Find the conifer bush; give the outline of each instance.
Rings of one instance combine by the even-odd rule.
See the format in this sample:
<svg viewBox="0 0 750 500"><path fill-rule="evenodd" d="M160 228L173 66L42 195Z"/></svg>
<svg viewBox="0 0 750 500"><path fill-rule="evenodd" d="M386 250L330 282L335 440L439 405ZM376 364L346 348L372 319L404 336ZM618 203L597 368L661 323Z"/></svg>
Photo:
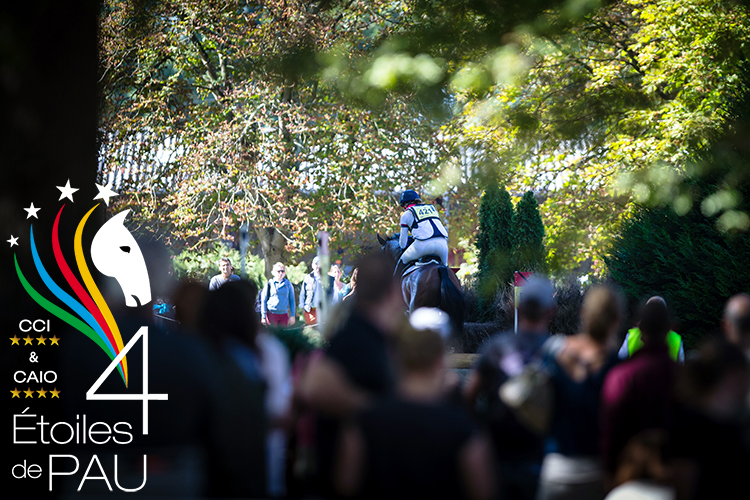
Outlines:
<svg viewBox="0 0 750 500"><path fill-rule="evenodd" d="M539 206L532 191L527 191L519 202L517 203L512 226L513 262L516 271L530 271L542 273L546 273L546 252L544 244L544 227L539 210Z"/></svg>
<svg viewBox="0 0 750 500"><path fill-rule="evenodd" d="M482 197L479 212L479 232L477 237L478 261L479 270L478 277L481 317L485 317L491 313L492 300L500 289L508 285L513 278L512 257L512 226L514 209L510 196L504 187L499 186L497 180L493 179L488 184Z"/></svg>
<svg viewBox="0 0 750 500"><path fill-rule="evenodd" d="M513 205L505 188L498 185L497 180L492 180L488 184L479 207L479 233L477 237L477 249L479 253L479 273L480 287L483 295L493 296L498 288L513 280L513 270L511 264L512 243Z"/></svg>

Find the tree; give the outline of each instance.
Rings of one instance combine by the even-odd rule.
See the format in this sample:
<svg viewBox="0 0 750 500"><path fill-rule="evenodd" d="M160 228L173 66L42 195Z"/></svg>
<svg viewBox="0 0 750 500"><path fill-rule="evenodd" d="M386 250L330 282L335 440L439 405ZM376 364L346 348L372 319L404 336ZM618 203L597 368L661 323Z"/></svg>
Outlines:
<svg viewBox="0 0 750 500"><path fill-rule="evenodd" d="M730 109L745 87L744 68L750 48L746 43L750 26L747 8L731 2L697 0L652 2L632 0L614 2L556 32L516 32L511 44L458 72L452 82L464 115L453 130L457 141L467 142L465 131L502 155L515 167L508 186L511 190L533 188L547 199L541 207L545 222L552 270L558 272L591 258L601 271L601 258L631 200L671 204L683 214L693 201L681 182L683 172L720 138L731 116ZM554 25L561 18L558 11L547 18Z"/></svg>
<svg viewBox="0 0 750 500"><path fill-rule="evenodd" d="M622 232L614 241L610 256L606 258L609 276L622 287L629 298L641 301L653 295L663 296L674 312L687 347L694 347L699 339L715 331L726 300L733 294L745 291L750 277L750 237L747 233L731 236L716 228L716 217L706 217L696 210L680 217L671 207L655 208L636 206L625 222Z"/></svg>
<svg viewBox="0 0 750 500"><path fill-rule="evenodd" d="M395 225L395 213L384 214L402 174L408 185L424 185L440 173L443 188L458 205L477 210L477 177L454 176L467 156L502 157L500 175L510 191L533 190L546 200L541 206L551 271L561 274L589 260L596 270L631 201L667 203L683 214L694 201L679 179L701 172L689 167L726 130L731 104L744 89L750 19L746 6L722 0L622 0L604 3L548 1L488 4L445 0L416 0L364 2L220 2L127 3L110 0L102 22L103 148L113 159L143 156L142 148L131 147L137 135L148 136L150 159L165 140L177 140L181 149L168 167L153 177L173 184L140 189L141 200L155 200L160 189L183 192L147 203L141 215L148 225L164 219L195 245L230 231L239 220L252 220L259 238L278 233L288 250L310 249L317 226L329 229L342 240L350 230ZM455 220L451 215L451 240L465 241L476 232L476 221ZM732 215L724 221L750 227L750 218ZM124 162L107 165L107 172L115 172ZM154 207L169 204L163 215Z"/></svg>
<svg viewBox="0 0 750 500"><path fill-rule="evenodd" d="M479 281L481 294L486 298L493 299L498 289L507 285L512 279L512 234L513 206L509 195L505 188L499 186L497 180L493 178L487 184L485 191L482 196L479 211L479 230L476 244L479 254Z"/></svg>
<svg viewBox="0 0 750 500"><path fill-rule="evenodd" d="M600 273L604 268L601 260L631 201L670 204L680 213L685 213L694 201L680 179L701 176L702 169L690 166L722 136L731 116L730 109L748 83L745 68L750 49L747 43L750 21L747 7L737 2L717 0L619 0L597 7L598 2L533 2L527 5L507 3L491 5L446 1L419 1L409 14L425 14L430 7L434 14L398 33L403 43L384 46L368 61L362 73L391 61L420 57L442 62L443 76L433 84L449 93L455 114L442 130L450 151L444 162L458 164L467 148L475 148L503 158L501 175L508 177L506 185L512 192L532 189L546 200L540 207L547 231L550 270L561 274L587 261ZM383 84L357 79L362 93L377 89L394 91L414 83L429 87L422 79L394 70L394 78ZM750 226L750 218L731 216L726 219L740 228ZM726 180L733 185L737 176L745 178L741 166ZM519 19L523 19L523 27L512 26Z"/></svg>
<svg viewBox="0 0 750 500"><path fill-rule="evenodd" d="M513 258L514 267L516 271L529 271L546 272L546 252L544 244L544 226L539 211L539 206L532 191L527 191L517 204L515 209L512 228Z"/></svg>
<svg viewBox="0 0 750 500"><path fill-rule="evenodd" d="M101 22L102 136L103 176L113 179L129 194L117 208L130 205L142 226L175 246L205 247L218 238L232 240L241 222L248 222L263 248L267 269L287 251L310 251L320 229L331 232L336 245L343 245L356 234L396 227L398 214L393 194L405 185L423 187L435 176L441 146L435 137L439 129L417 106L409 106L404 96L387 97L376 110L346 98L333 82L335 70L318 71L321 60L336 60L345 66L353 55L367 53L371 45L391 32L399 11L399 2L360 2L311 4L299 1L241 2L127 2L112 0L105 3Z"/></svg>

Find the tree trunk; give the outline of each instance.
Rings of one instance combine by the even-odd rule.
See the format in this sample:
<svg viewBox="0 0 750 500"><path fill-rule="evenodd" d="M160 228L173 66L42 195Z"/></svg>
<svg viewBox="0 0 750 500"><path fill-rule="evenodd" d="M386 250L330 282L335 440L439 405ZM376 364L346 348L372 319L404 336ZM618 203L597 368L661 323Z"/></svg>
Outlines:
<svg viewBox="0 0 750 500"><path fill-rule="evenodd" d="M283 262L286 241L283 235L274 227L262 227L254 229L260 241L265 263L265 275L267 279L271 279L271 273L273 265L277 262Z"/></svg>

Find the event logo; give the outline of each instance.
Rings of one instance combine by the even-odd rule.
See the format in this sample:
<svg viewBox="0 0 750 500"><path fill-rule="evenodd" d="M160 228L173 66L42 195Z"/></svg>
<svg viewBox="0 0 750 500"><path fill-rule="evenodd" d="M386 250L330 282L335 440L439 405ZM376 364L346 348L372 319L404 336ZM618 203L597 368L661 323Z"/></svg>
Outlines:
<svg viewBox="0 0 750 500"><path fill-rule="evenodd" d="M37 247L47 243L41 234L35 235L33 222L29 227L28 244L19 243L20 238L12 235L8 242L19 251L29 251L34 263L34 269L22 269L14 252L15 271L22 286L30 298L48 312L94 342L109 359L110 363L86 392L86 400L117 400L140 401L143 409L142 434L148 434L148 404L150 400L168 400L168 394L149 394L148 389L148 327L141 327L126 345L111 310L97 286L87 263L82 240L84 229L90 216L101 203L96 204L78 221L73 241L73 258L66 258L60 245L59 228L66 206L64 202L56 214L49 241L54 255L54 263L43 263ZM151 302L151 289L146 264L138 244L123 223L130 210L124 210L111 217L95 234L88 254L97 272L116 279L124 294L126 307L136 307ZM126 389L129 385L127 354L140 340L142 344L142 393L101 394L97 391L106 379L116 370ZM14 444L45 444L52 442L63 444L52 432L61 424L71 425L63 421L50 426L48 441L25 438L22 433L33 428L18 421L32 416L27 409L14 416ZM132 434L122 431L133 427L127 422L120 422L112 426L113 442L126 444L132 441ZM20 332L49 330L49 321L23 319L19 325ZM49 455L49 485L52 490L52 476L72 474L53 470L53 457L65 457L77 459L71 455ZM109 198L116 195L109 187L97 185L99 193L93 200L101 198L108 206ZM67 197L72 203L75 190L68 181L65 186L57 186L61 192L60 201ZM64 283L54 281L46 269L55 264L64 278ZM32 286L26 277L36 272L45 288ZM32 204L27 210L27 219L38 218L37 212L41 210ZM47 372L39 375L44 381L57 380L55 372ZM59 398L60 390L45 391L38 392L42 398L48 392ZM14 345L25 339L28 345L32 340L27 333L27 339L10 338ZM35 392L14 389L12 397ZM31 351L29 361L36 364L39 355ZM128 441L117 441L116 433L130 437ZM31 477L31 467L27 467L24 461L23 472ZM39 429L44 432L44 417L40 416ZM51 341L56 344L59 340L56 336ZM17 478L17 471L14 466L13 475ZM144 455L144 485L145 481L145 459ZM15 375L26 373L20 370Z"/></svg>

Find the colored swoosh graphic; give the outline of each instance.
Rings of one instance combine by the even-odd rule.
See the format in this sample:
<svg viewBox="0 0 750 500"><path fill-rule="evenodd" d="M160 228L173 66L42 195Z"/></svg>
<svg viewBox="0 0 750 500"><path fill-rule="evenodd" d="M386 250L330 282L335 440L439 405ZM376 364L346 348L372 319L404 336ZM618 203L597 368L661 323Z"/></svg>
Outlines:
<svg viewBox="0 0 750 500"><path fill-rule="evenodd" d="M84 227L87 220L91 214L100 204L96 204L92 209L87 212L81 220L75 232L74 249L78 268L85 285L109 326L116 345L115 351L119 354L123 347L123 344L119 329L107 304L100 292L93 279L86 263L82 247L82 236ZM126 357L122 357L121 363L126 385L128 385L128 374Z"/></svg>
<svg viewBox="0 0 750 500"><path fill-rule="evenodd" d="M63 290L52 280L42 263L36 248L32 224L30 231L30 241L33 259L38 273L49 290L61 301L69 307L95 331L105 344L111 353L113 358L117 354L102 329L93 316L86 308Z"/></svg>
<svg viewBox="0 0 750 500"><path fill-rule="evenodd" d="M56 261L66 280L86 308L94 317L96 321L103 330L107 338L107 342L114 353L114 339L108 324L99 309L70 269L62 253L59 242L59 234L58 230L60 217L65 206L64 203L57 215L53 226L52 237L53 250Z"/></svg>
<svg viewBox="0 0 750 500"><path fill-rule="evenodd" d="M23 287L32 299L43 308L72 327L84 334L96 343L108 356L111 361L114 357L97 333L92 330L88 325L79 319L46 299L40 294L28 283L19 266L16 255L14 253L14 262L17 275ZM124 382L125 379L121 369L120 374Z"/></svg>

